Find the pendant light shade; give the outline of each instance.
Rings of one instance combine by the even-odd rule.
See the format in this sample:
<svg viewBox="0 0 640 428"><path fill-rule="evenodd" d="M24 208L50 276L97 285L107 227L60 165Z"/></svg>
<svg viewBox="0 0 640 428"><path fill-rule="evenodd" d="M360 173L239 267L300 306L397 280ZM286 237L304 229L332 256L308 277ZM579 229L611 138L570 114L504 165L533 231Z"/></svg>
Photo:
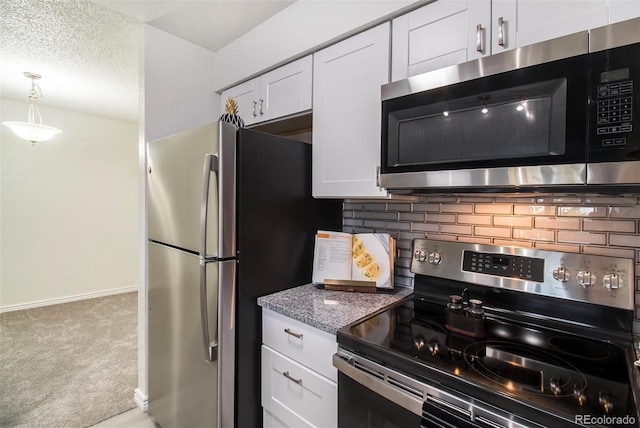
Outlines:
<svg viewBox="0 0 640 428"><path fill-rule="evenodd" d="M33 123L10 121L2 122L2 124L8 127L19 137L33 143L49 140L54 136L62 132L61 130L53 127Z"/></svg>
<svg viewBox="0 0 640 428"><path fill-rule="evenodd" d="M7 121L1 123L9 128L19 137L33 143L49 140L54 136L61 133L61 130L50 126L42 125L42 119L37 104L38 99L42 96L40 88L34 81L40 79L40 75L28 72L25 72L24 75L32 80L32 86L29 95L29 106L27 122Z"/></svg>

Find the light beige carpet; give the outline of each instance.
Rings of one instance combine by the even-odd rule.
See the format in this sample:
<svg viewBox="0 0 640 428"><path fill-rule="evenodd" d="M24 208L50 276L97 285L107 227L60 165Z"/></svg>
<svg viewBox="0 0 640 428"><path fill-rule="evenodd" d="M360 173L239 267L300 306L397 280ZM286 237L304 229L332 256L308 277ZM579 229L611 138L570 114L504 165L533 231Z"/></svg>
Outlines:
<svg viewBox="0 0 640 428"><path fill-rule="evenodd" d="M0 427L15 427L80 428L87 427L134 407L133 397L137 382L137 294L136 292L0 314Z"/></svg>

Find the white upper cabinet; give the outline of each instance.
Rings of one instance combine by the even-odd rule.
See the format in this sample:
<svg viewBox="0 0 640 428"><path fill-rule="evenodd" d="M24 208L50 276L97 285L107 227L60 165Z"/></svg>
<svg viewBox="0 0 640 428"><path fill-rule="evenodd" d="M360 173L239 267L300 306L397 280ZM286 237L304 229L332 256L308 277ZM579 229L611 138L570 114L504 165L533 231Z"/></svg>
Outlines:
<svg viewBox="0 0 640 428"><path fill-rule="evenodd" d="M538 0L493 0L493 23L495 27L492 48L494 54L506 50L531 44L561 36L605 25L609 22L609 0L570 1ZM503 43L499 44L497 33L501 31L499 24L500 19L502 23Z"/></svg>
<svg viewBox="0 0 640 428"><path fill-rule="evenodd" d="M546 0L438 0L393 20L392 55L392 82L418 74L538 42L640 16L640 0L574 0L568 1Z"/></svg>
<svg viewBox="0 0 640 428"><path fill-rule="evenodd" d="M226 102L229 97L233 98L237 102L238 108L238 114L244 121L246 126L255 122L253 114L256 110L254 109L255 103L259 98L260 89L259 85L260 81L258 77L228 89L222 92L221 97L221 113L225 113L225 108Z"/></svg>
<svg viewBox="0 0 640 428"><path fill-rule="evenodd" d="M492 0L492 23L493 27L492 54L507 50L606 25L612 23L640 16L640 0L579 0L565 1L543 0ZM499 43L499 34L501 30L503 35L502 44Z"/></svg>
<svg viewBox="0 0 640 428"><path fill-rule="evenodd" d="M614 23L638 17L640 17L640 0L610 0L609 21L610 23Z"/></svg>
<svg viewBox="0 0 640 428"><path fill-rule="evenodd" d="M224 112L225 103L229 96L233 98L238 102L239 115L243 118L246 126L312 109L312 54L296 61L292 62L253 79L223 91L221 95L221 111Z"/></svg>
<svg viewBox="0 0 640 428"><path fill-rule="evenodd" d="M393 20L392 49L392 81L400 80L418 74L467 61L490 53L490 42L491 0L438 0Z"/></svg>
<svg viewBox="0 0 640 428"><path fill-rule="evenodd" d="M313 171L312 178L314 197L385 197L387 192L377 186L377 169L380 159L381 123L381 85L389 82L389 59L390 26L387 22L314 53L313 113Z"/></svg>

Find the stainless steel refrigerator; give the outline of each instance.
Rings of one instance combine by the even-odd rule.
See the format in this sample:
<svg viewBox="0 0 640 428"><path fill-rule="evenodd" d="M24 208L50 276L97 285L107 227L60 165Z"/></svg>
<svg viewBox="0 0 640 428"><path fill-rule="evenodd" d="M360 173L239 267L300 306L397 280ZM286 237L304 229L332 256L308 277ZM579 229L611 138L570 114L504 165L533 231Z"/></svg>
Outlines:
<svg viewBox="0 0 640 428"><path fill-rule="evenodd" d="M341 226L341 200L317 200L311 197L311 148L309 144L216 122L206 126L148 143L148 221L149 381L149 412L162 428L215 427L262 427L262 411L260 403L260 368L261 318L257 297L310 282L315 230L320 229L338 230Z"/></svg>

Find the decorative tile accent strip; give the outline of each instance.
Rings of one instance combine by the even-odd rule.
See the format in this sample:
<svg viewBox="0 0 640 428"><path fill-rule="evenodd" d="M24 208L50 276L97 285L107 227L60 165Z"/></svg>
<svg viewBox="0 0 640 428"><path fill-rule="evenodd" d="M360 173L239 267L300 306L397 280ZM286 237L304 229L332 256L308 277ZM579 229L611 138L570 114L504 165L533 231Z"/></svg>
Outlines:
<svg viewBox="0 0 640 428"><path fill-rule="evenodd" d="M388 200L383 202L346 200L343 209L343 230L349 232L388 232L397 239L398 256L396 266L395 283L401 287L413 287L413 274L409 271L412 239L426 237L434 239L488 244L631 258L636 260L636 318L633 331L640 336L640 193L623 197L591 195L579 196L549 195L534 197L468 195L464 196L436 195L420 196L413 202Z"/></svg>

